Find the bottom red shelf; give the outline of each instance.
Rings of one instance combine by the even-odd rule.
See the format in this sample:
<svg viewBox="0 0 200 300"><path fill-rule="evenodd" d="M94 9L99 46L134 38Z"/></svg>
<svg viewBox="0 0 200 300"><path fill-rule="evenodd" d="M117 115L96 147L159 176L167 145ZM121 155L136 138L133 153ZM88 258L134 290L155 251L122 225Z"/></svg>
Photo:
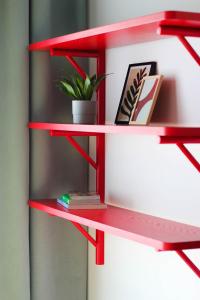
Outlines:
<svg viewBox="0 0 200 300"><path fill-rule="evenodd" d="M122 237L147 245L155 248L158 250L179 250L200 248L200 228L193 226L168 220L137 212L108 205L108 208L104 210L69 210L56 203L56 200L29 200L29 206L52 215L96 229Z"/></svg>

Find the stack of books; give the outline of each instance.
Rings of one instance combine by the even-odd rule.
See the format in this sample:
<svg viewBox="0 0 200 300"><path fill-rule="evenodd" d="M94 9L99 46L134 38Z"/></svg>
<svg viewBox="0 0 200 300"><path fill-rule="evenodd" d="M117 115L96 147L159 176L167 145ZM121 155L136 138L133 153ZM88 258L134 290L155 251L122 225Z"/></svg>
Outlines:
<svg viewBox="0 0 200 300"><path fill-rule="evenodd" d="M100 200L100 195L97 194L93 192L89 192L87 193L69 193L61 195L57 200L57 202L63 206L68 209L104 209L108 206L104 203L101 203Z"/></svg>

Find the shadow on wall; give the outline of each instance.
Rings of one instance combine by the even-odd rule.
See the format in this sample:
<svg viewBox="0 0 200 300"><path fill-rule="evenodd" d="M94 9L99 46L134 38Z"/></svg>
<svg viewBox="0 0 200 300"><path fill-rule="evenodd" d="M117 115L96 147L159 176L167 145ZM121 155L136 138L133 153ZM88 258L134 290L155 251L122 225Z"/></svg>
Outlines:
<svg viewBox="0 0 200 300"><path fill-rule="evenodd" d="M177 91L176 82L174 77L168 78L170 77L164 77L164 79L159 93L158 100L156 104L155 109L152 116L151 123L157 123L159 122L167 124L168 123L177 123L179 122L179 118L177 104L178 103L177 96Z"/></svg>

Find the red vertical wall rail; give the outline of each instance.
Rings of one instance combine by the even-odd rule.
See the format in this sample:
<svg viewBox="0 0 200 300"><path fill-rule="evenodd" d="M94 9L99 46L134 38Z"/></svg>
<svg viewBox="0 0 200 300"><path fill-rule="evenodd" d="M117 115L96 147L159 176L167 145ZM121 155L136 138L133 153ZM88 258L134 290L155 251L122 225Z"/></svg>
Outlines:
<svg viewBox="0 0 200 300"><path fill-rule="evenodd" d="M102 202L106 201L105 200L105 134L101 134L96 137L96 161L97 165L96 178L96 188L97 192L100 196ZM105 124L105 79L101 84L97 92L97 124ZM96 238L97 242L96 255L96 263L99 264L104 264L104 232L97 230L96 231ZM98 53L97 62L97 75L104 74L105 74L105 50L103 50Z"/></svg>
<svg viewBox="0 0 200 300"><path fill-rule="evenodd" d="M103 265L104 263L104 232L99 230L96 230L96 264L99 265Z"/></svg>
<svg viewBox="0 0 200 300"><path fill-rule="evenodd" d="M102 134L96 137L96 154L97 164L96 181L96 185L97 193L99 193L101 198L101 201L104 202L105 194L105 134ZM97 92L97 124L105 124L105 81L103 81L100 86ZM97 60L97 74L104 74L105 72L105 53L103 50L101 53L100 51Z"/></svg>

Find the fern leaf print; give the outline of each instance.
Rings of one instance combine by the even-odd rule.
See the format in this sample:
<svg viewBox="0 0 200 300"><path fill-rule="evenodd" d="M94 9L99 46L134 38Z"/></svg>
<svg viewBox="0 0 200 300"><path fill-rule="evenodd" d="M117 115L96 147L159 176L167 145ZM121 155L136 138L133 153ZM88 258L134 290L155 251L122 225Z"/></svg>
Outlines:
<svg viewBox="0 0 200 300"><path fill-rule="evenodd" d="M133 80L132 84L130 85L128 90L126 92L125 98L124 96L123 104L121 107L121 113L128 117L128 122L130 119L131 113L133 109L136 102L137 97L142 83L143 78L148 75L145 73L146 69L147 68L143 68L143 69L138 72L137 72L136 76Z"/></svg>
<svg viewBox="0 0 200 300"><path fill-rule="evenodd" d="M149 75L153 75L155 74L156 66L156 62L148 62L144 63L134 64L129 65L128 71L126 77L126 78L123 89L117 114L115 121L116 124L128 124L130 120L132 113L135 109L136 104L138 95L140 91L141 85L142 87L142 82L145 77Z"/></svg>

